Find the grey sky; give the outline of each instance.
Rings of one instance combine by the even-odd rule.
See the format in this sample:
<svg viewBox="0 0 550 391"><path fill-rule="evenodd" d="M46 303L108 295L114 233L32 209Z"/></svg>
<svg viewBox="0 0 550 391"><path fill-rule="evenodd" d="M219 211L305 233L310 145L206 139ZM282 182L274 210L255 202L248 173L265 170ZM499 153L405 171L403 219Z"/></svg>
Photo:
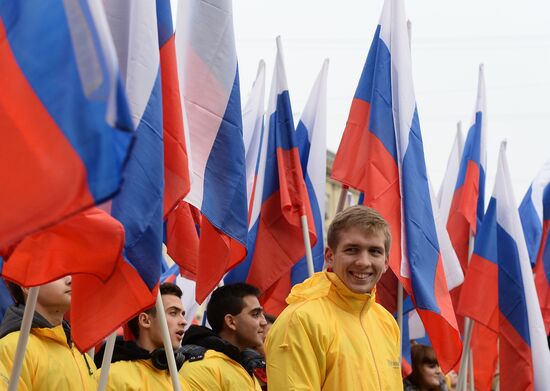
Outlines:
<svg viewBox="0 0 550 391"><path fill-rule="evenodd" d="M543 0L505 1L462 1L410 0L405 2L408 16L412 23L412 49L414 81L428 169L436 191L440 184L456 130L456 122L462 119L464 136L471 123L476 97L478 64L484 62L487 88L488 128L487 199L492 192L500 141L506 137L508 157L518 203L538 170L550 156L550 5ZM298 118L325 57L330 59L328 86L328 120L327 148L336 151L344 128L350 105L382 8L383 0L344 0L340 1L316 0L234 0L234 22L243 100L247 98L260 58L267 62L267 87L270 83L276 48L275 36L282 35L289 90L293 109Z"/></svg>

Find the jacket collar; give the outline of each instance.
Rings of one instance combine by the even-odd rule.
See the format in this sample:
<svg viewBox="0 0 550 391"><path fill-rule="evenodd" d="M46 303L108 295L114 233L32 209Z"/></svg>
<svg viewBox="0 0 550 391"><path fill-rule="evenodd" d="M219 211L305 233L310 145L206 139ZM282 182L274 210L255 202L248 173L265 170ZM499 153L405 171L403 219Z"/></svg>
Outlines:
<svg viewBox="0 0 550 391"><path fill-rule="evenodd" d="M332 272L326 272L326 278L331 282L332 286L328 294L328 295L337 305L346 310L353 313L359 313L365 309L370 307L375 300L376 292L376 288L375 287L371 293L356 293L350 290L336 274Z"/></svg>

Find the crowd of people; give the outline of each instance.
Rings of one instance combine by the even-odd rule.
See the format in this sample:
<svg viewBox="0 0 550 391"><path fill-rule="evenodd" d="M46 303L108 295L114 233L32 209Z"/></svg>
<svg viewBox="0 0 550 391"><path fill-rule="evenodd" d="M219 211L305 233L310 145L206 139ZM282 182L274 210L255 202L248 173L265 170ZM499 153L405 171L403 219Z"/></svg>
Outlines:
<svg viewBox="0 0 550 391"><path fill-rule="evenodd" d="M182 292L178 286L171 283L160 284L160 291L174 357L182 390L275 390L449 390L432 349L423 345L412 346L413 372L406 379L402 380L400 333L394 317L375 301L376 284L387 269L391 238L388 224L374 209L356 205L337 214L328 231L325 259L328 270L316 273L302 283L295 285L287 299L288 306L276 319L265 313L261 303L261 291L245 282L218 287L211 296L205 311L209 327L192 325L186 331L185 310L182 305ZM102 369L103 349L98 350L93 360L87 353L80 353L72 343L70 326L63 318L71 304L71 277L68 276L40 287L26 352L19 381L19 390L96 390ZM108 375L107 390L173 390L158 314L154 307L143 312L127 323L132 339L116 341ZM9 283L9 289L16 303L7 310L0 326L0 389L6 389L13 364L28 289Z"/></svg>

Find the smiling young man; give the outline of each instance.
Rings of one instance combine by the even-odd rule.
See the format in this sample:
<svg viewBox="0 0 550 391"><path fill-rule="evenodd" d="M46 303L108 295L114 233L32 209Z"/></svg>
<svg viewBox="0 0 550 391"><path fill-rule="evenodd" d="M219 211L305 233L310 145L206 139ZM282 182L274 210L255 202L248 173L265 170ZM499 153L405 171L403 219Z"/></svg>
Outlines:
<svg viewBox="0 0 550 391"><path fill-rule="evenodd" d="M162 336L162 331L155 307L146 310L128 322L128 326L136 341L116 341L106 389L114 391L163 390L173 390L169 370L165 369L166 361ZM172 348L175 352L180 346L184 333L184 329L187 324L184 317L185 313L181 299L182 291L177 285L170 283L162 283L159 288L166 317ZM184 380L180 373L179 380L183 390L188 390ZM102 353L95 356L97 364L101 364Z"/></svg>
<svg viewBox="0 0 550 391"><path fill-rule="evenodd" d="M184 375L192 390L209 391L229 391L233 390L246 391L261 391L260 384L253 374L253 369L248 362L257 358L259 354L250 355L252 349L262 344L264 332L267 323L258 299L260 292L256 287L243 283L236 283L223 286L216 289L212 294L207 306L206 315L212 329L199 326L191 326L182 340L184 345L197 345L203 347L206 351L203 358L186 361L182 369Z"/></svg>
<svg viewBox="0 0 550 391"><path fill-rule="evenodd" d="M328 246L325 252L325 261L331 271L317 273L302 283L294 286L287 300L288 306L279 316L268 334L266 342L267 370L270 391L307 390L315 391L358 390L402 390L399 329L392 315L375 302L375 286L388 267L388 256L391 243L391 236L387 222L373 209L362 206L354 206L337 214L329 228L327 238Z"/></svg>

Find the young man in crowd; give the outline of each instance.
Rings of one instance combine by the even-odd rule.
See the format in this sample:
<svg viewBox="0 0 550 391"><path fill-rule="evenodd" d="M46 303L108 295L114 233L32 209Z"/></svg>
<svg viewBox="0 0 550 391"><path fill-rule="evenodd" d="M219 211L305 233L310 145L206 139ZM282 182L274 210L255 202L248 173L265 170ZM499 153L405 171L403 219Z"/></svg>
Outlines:
<svg viewBox="0 0 550 391"><path fill-rule="evenodd" d="M294 286L286 301L289 305L279 316L268 334L266 342L267 370L270 391L305 390L315 391L358 390L402 390L400 359L400 336L398 327L392 315L375 302L375 285L387 269L391 238L387 222L373 209L362 206L355 206L338 213L329 228L327 237L328 247L325 252L326 265L333 271L318 272L302 283Z"/></svg>
<svg viewBox="0 0 550 391"><path fill-rule="evenodd" d="M97 382L94 373L96 369L92 359L86 354L81 354L72 343L69 325L62 318L70 308L71 298L71 286L72 280L70 275L50 283L40 286L36 306L19 382L18 390L76 390L91 391L97 389ZM0 326L0 362L4 365L7 377L11 373L23 315L24 307L28 294L28 290L10 282L9 288L16 304L9 307Z"/></svg>
<svg viewBox="0 0 550 391"><path fill-rule="evenodd" d="M162 337L162 332L156 308L152 307L137 316L128 322L128 326L136 341L116 341L106 389L114 391L132 391L143 390L147 391L164 390L173 390L170 374L167 365L167 360ZM177 351L180 347L184 333L184 329L187 323L184 317L185 313L181 299L182 291L177 285L170 283L164 283L159 286L173 351ZM176 363L180 369L184 359L182 354L176 354ZM179 372L179 380L183 391L188 390L185 381ZM96 363L101 366L102 353L96 357Z"/></svg>
<svg viewBox="0 0 550 391"><path fill-rule="evenodd" d="M212 329L199 326L191 326L183 339L184 349L191 345L202 346L206 351L203 357L186 361L182 369L184 375L192 390L211 391L250 390L257 391L261 390L259 383L253 374L254 368L265 363L260 355L252 349L262 344L262 338L266 322L263 313L263 309L258 300L260 293L258 289L245 283L236 283L217 288L212 294L207 307L206 316Z"/></svg>

